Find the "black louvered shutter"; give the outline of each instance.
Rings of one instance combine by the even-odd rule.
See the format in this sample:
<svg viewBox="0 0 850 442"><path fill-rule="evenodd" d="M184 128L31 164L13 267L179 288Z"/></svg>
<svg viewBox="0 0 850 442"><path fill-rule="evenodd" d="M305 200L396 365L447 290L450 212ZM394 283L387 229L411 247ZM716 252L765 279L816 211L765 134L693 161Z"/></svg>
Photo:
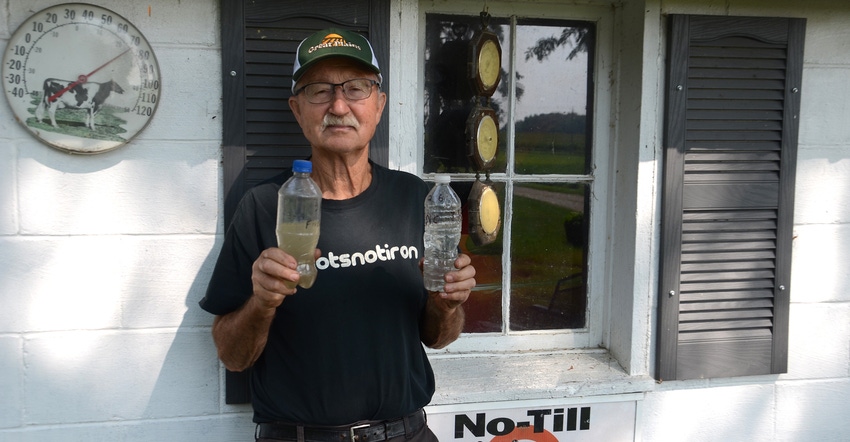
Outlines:
<svg viewBox="0 0 850 442"><path fill-rule="evenodd" d="M298 43L315 31L329 27L338 27L356 31L369 38L380 63L385 86L390 77L388 32L389 28L389 0L331 0L309 2L289 0L221 0L223 111L223 145L224 223L229 225L238 202L247 189L291 166L293 160L310 156L310 147L287 104L290 94L292 68ZM226 403L244 403L251 399L246 373L228 372L226 378ZM370 158L377 163L386 166L388 162L388 126L385 116L378 126L370 147Z"/></svg>
<svg viewBox="0 0 850 442"><path fill-rule="evenodd" d="M665 116L665 146L657 373L659 380L706 378L787 372L787 356L794 185L805 19L671 15L670 23Z"/></svg>

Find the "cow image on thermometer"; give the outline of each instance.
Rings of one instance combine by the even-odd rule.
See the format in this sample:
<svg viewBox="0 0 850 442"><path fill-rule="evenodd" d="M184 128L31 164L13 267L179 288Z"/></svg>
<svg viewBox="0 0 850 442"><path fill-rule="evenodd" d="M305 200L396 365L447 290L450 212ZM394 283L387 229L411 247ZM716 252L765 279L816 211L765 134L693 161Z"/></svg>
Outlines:
<svg viewBox="0 0 850 442"><path fill-rule="evenodd" d="M45 108L48 112L52 127L58 127L55 116L56 110L61 108L80 109L85 111L85 126L92 130L95 130L94 118L112 92L122 94L124 91L119 84L111 80L104 83L99 83L61 80L50 78L44 81L43 95L35 112L37 121L43 120Z"/></svg>

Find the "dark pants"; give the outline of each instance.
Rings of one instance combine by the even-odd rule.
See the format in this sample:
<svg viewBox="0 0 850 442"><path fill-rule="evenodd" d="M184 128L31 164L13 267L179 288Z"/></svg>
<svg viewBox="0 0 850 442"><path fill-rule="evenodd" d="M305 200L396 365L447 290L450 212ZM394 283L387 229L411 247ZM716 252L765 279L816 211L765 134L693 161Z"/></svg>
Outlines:
<svg viewBox="0 0 850 442"><path fill-rule="evenodd" d="M392 439L387 439L387 442L438 442L438 440L434 433L425 424L419 431L415 433L408 439L404 436L400 436ZM277 442L281 441L300 442L296 439L279 439L257 438L256 442ZM303 442L310 442L310 440L306 440Z"/></svg>

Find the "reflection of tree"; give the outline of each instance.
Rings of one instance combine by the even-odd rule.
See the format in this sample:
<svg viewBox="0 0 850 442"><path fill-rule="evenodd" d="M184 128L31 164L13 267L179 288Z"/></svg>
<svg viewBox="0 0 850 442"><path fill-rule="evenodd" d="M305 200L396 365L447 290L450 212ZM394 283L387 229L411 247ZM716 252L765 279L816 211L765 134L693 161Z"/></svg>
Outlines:
<svg viewBox="0 0 850 442"><path fill-rule="evenodd" d="M438 102L433 104L437 106L438 111L433 115L437 115L442 111L469 98L453 96L456 90L464 90L459 94L462 96L470 86L466 84L461 85L452 83L458 80L468 81L465 74L466 68L466 58L469 42L473 39L476 32L482 27L480 17L446 16L443 20L437 20L428 23L426 65L430 75L426 75L426 83L431 83L429 90L440 91L437 97L427 97L428 100L437 98ZM500 113L501 97L507 97L510 90L509 73L504 66L500 66L500 81L495 94L489 100L490 106ZM497 35L504 51L506 39L505 35L508 24L506 20L504 23L492 23L486 28ZM517 71L514 80L516 98L521 99L525 89L519 81L524 77ZM463 75L458 74L457 69L463 70Z"/></svg>
<svg viewBox="0 0 850 442"><path fill-rule="evenodd" d="M562 29L561 35L542 38L539 39L535 45L527 49L525 53L525 59L528 60L535 56L539 62L548 57L557 48L568 44L572 45L572 49L568 55L566 60L571 60L581 52L588 52L588 45L591 41L590 34L590 29L586 27L567 27Z"/></svg>
<svg viewBox="0 0 850 442"><path fill-rule="evenodd" d="M500 67L500 80L495 94L491 97L477 97L468 73L471 43L482 26L482 18L470 16L435 15L426 20L425 109L425 171L443 171L468 172L470 167L467 156L466 122L475 105L485 105L493 109L502 119L507 114L501 109L507 106L503 103L509 92L509 73L504 65ZM507 39L508 25L507 20L490 20L486 28L497 36L504 51ZM524 92L518 82L522 77L517 73L515 78L517 98Z"/></svg>

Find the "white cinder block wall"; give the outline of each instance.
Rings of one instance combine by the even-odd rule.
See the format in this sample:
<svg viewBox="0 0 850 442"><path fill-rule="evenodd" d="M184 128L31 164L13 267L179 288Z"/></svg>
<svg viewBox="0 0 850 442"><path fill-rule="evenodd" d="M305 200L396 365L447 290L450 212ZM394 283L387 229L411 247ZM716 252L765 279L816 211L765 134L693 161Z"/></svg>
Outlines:
<svg viewBox="0 0 850 442"><path fill-rule="evenodd" d="M213 264L217 235L221 235L221 110L219 10L217 0L139 2L118 0L99 3L133 22L152 44L162 72L162 89L158 110L150 125L129 144L111 152L89 156L70 155L40 144L13 119L4 97L0 112L0 306L0 441L107 440L144 441L244 440L251 432L249 407L223 407L219 367L208 329L212 318L197 307ZM10 34L29 16L58 0L0 0L0 46L5 49Z"/></svg>
<svg viewBox="0 0 850 442"><path fill-rule="evenodd" d="M219 12L217 0L135 2L128 0L99 2L134 22L152 43L162 69L163 89L159 109L150 126L127 146L95 156L72 156L38 143L14 121L5 102L0 107L0 441L234 441L251 439L250 407L224 405L222 373L209 335L210 316L197 309L221 239L221 109ZM647 0L644 8L626 8L649 16L623 18L656 23L667 12L808 17L797 184L789 368L786 375L664 383L650 388L640 402L636 434L643 441L795 440L849 440L850 436L850 214L850 44L850 5L831 0L730 0ZM30 15L58 0L0 0L0 45L4 50L10 34ZM663 29L645 28L646 41L664 41ZM648 45L643 56L663 59L663 45ZM402 153L390 161L407 165Z"/></svg>

